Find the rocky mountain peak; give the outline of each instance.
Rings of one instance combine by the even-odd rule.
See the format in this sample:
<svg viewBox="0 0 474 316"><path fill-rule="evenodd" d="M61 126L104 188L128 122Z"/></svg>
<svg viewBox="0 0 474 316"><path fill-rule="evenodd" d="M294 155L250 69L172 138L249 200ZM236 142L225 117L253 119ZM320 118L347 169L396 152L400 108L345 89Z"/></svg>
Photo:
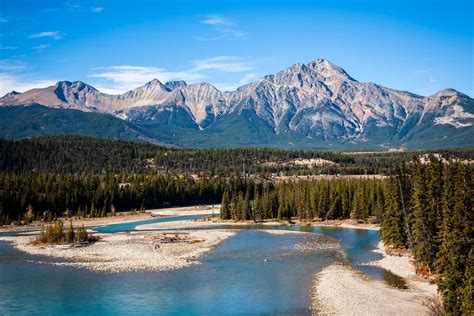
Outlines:
<svg viewBox="0 0 474 316"><path fill-rule="evenodd" d="M163 90L167 90L166 88L159 80L155 78L145 84L144 87L149 88L154 88L158 87Z"/></svg>
<svg viewBox="0 0 474 316"><path fill-rule="evenodd" d="M75 92L81 91L83 90L94 91L99 92L95 88L81 81L72 81L74 82L66 81L60 81L56 83L55 88L58 89L68 89Z"/></svg>
<svg viewBox="0 0 474 316"><path fill-rule="evenodd" d="M165 83L165 87L169 89L169 90L173 90L177 88L182 88L188 85L187 84L185 81L181 80L177 81L170 81Z"/></svg>
<svg viewBox="0 0 474 316"><path fill-rule="evenodd" d="M308 68L325 78L336 79L341 79L351 81L357 81L348 75L346 71L342 68L325 59L318 59L307 64Z"/></svg>
<svg viewBox="0 0 474 316"><path fill-rule="evenodd" d="M10 92L9 92L2 97L3 98L7 98L16 96L20 94L20 93L14 90Z"/></svg>

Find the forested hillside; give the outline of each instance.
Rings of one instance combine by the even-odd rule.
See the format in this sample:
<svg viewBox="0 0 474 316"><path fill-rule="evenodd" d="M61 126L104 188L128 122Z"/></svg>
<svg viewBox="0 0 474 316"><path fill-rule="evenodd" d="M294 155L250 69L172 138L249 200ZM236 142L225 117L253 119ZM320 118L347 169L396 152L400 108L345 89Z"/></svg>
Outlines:
<svg viewBox="0 0 474 316"><path fill-rule="evenodd" d="M206 175L253 174L282 172L289 175L326 173L333 174L388 174L391 166L412 160L414 154L410 152L379 152L355 153L312 151L298 151L257 148L223 149L173 149L145 143L127 142L77 136L59 136L55 137L42 137L15 141L0 139L0 170L18 172L26 171L59 173L63 174L82 173L98 174L117 173L133 173L148 174L168 172L176 174L202 173ZM435 151L447 158L474 159L474 149L465 149ZM296 159L316 159L318 158L326 160L331 164L317 164L309 167L304 164L291 163ZM430 152L417 152L421 154Z"/></svg>

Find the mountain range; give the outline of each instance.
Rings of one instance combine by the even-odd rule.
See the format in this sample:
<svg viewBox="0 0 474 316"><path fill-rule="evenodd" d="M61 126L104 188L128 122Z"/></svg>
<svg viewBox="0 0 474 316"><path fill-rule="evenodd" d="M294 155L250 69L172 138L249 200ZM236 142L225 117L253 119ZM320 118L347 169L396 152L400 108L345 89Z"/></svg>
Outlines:
<svg viewBox="0 0 474 316"><path fill-rule="evenodd" d="M142 140L173 146L196 147L225 147L258 146L311 149L384 149L404 147L410 149L424 149L474 145L474 99L453 89L446 89L426 97L408 92L387 88L374 83L366 83L355 80L340 67L324 59L319 59L307 64L296 64L273 75L267 75L255 82L244 85L234 91L223 92L208 83L188 84L183 81L172 81L164 84L155 79L138 88L119 95L106 94L83 82L60 81L54 86L19 93L12 91L0 99L0 136L8 138L19 138L44 135L77 134L132 140Z"/></svg>

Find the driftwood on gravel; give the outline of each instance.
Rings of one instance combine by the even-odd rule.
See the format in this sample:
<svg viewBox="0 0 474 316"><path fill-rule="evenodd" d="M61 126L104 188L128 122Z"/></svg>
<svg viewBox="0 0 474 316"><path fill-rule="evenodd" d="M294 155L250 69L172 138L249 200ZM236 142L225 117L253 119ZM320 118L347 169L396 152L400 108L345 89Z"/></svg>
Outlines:
<svg viewBox="0 0 474 316"><path fill-rule="evenodd" d="M190 244L203 242L205 240L197 239L191 239L188 237L189 233L166 233L159 236L157 236L153 237L154 244L153 248L156 249L160 248L160 244L168 244L179 243Z"/></svg>

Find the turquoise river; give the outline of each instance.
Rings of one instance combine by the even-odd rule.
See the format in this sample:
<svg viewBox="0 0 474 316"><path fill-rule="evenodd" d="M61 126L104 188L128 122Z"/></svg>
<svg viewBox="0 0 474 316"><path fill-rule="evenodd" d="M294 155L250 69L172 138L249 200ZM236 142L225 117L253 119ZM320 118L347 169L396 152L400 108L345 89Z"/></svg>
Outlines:
<svg viewBox="0 0 474 316"><path fill-rule="evenodd" d="M224 315L228 314L265 315L311 315L311 289L315 274L335 262L347 262L370 277L384 280L392 286L403 286L402 280L387 271L365 264L381 257L374 250L379 240L378 231L344 228L254 225L230 226L221 225L207 228L227 228L238 229L238 233L222 242L211 252L199 259L199 264L175 270L162 272L132 272L109 274L94 272L84 269L36 263L40 261L45 262L53 259L36 257L16 251L9 242L0 242L0 315L142 315ZM110 233L128 232L138 225L162 221L171 221L196 218L198 216L179 216L122 224L116 224L94 228L99 232ZM270 234L259 229L280 229L306 231L313 234ZM324 247L340 243L340 247ZM303 245L314 245L308 248Z"/></svg>

